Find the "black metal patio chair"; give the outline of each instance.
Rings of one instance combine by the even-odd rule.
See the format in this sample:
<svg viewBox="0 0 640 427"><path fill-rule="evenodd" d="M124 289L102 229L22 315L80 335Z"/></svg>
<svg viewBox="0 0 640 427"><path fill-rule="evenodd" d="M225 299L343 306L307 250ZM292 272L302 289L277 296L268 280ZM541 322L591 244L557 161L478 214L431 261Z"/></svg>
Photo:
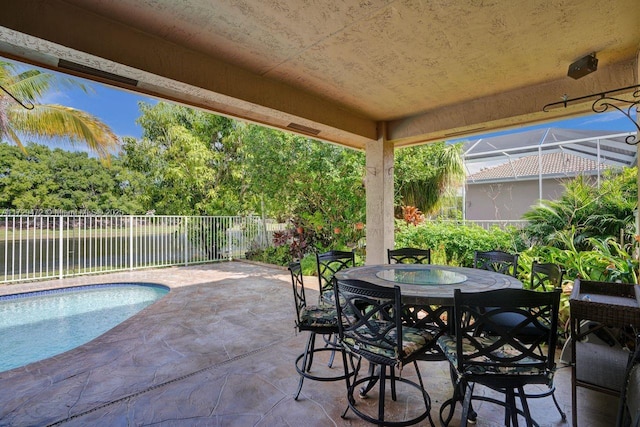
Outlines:
<svg viewBox="0 0 640 427"><path fill-rule="evenodd" d="M325 252L316 254L318 280L319 280L320 299L334 304L333 291L333 285L332 281L335 273L343 269L353 267L355 266L355 251L347 251L332 250Z"/></svg>
<svg viewBox="0 0 640 427"><path fill-rule="evenodd" d="M431 264L431 250L418 248L404 247L406 248L392 249L388 249L388 263L391 264L398 263L421 264Z"/></svg>
<svg viewBox="0 0 640 427"><path fill-rule="evenodd" d="M291 275L296 313L296 329L301 332L306 331L310 334L304 352L297 357L295 363L296 369L300 377L297 390L293 398L297 400L302 388L304 378L317 381L337 381L346 379L345 371L329 376L316 375L311 372L314 358L319 352L332 352L329 367L331 366L335 351L342 351L342 347L336 346L316 348L315 343L317 335L337 335L338 331L337 315L335 305L325 303L318 305L307 305L305 290L300 262L289 263L289 270Z"/></svg>
<svg viewBox="0 0 640 427"><path fill-rule="evenodd" d="M512 254L498 250L493 250L491 251L475 251L474 256L474 268L477 268L517 277L518 263L519 254Z"/></svg>
<svg viewBox="0 0 640 427"><path fill-rule="evenodd" d="M531 277L529 285L529 289L539 291L549 292L557 288L561 288L564 275L564 270L559 265L552 263L538 263L535 259L532 263L531 272Z"/></svg>
<svg viewBox="0 0 640 427"><path fill-rule="evenodd" d="M472 400L486 401L503 406L505 410L504 425L509 426L518 426L518 416L524 417L527 426L537 426L530 413L524 388L527 384L545 384L550 386L555 369L555 350L557 339L558 311L560 295L560 289L549 292L539 292L517 289L505 289L476 293L464 293L456 288L454 297L455 329L453 334L445 334L437 342L455 370L456 380L453 397L442 404L440 412L441 422L446 426L451 420L455 403L462 399L461 427L467 425ZM483 395L474 395L473 390L478 383L505 395L504 401ZM523 320L513 325L506 325L495 319L505 313L518 315ZM517 338L526 332L533 337L528 343ZM446 420L442 415L448 406L450 410ZM516 398L521 401L521 409L517 407ZM537 333L531 334L530 329L535 329Z"/></svg>
<svg viewBox="0 0 640 427"><path fill-rule="evenodd" d="M528 289L540 292L551 292L557 289L561 289L564 272L562 268L556 264L550 263L540 263L533 261L531 269L531 277L528 285ZM554 404L563 421L567 418L555 396L555 385L551 382L547 391L537 393L527 392L525 398L542 398L551 396ZM506 324L512 327L523 320L523 317L514 313L505 313L494 316L495 322L502 325ZM546 336L546 331L531 326L524 329L518 337L521 341L529 342L533 339L537 339L538 335L542 334ZM547 319L547 324L550 324L550 319Z"/></svg>
<svg viewBox="0 0 640 427"><path fill-rule="evenodd" d="M434 336L434 338L429 349L420 356L420 360L435 361L445 360L444 356L436 344L437 338L447 329L446 320L449 314L450 307L444 306L405 306L402 313L403 325L430 330ZM400 263L409 264L431 264L431 250L419 248L406 247L397 249L388 249L388 264L395 264Z"/></svg>
<svg viewBox="0 0 640 427"><path fill-rule="evenodd" d="M350 354L368 361L376 369L370 369L368 375L360 376L360 362L356 365L353 379L345 370L348 406L342 416L344 418L349 409L362 419L375 424L395 427L415 424L427 418L433 424L430 414L431 405L430 398L425 389L416 361L433 337L428 331L404 326L401 319L401 292L398 286L391 288L379 286L360 280L335 280L334 291L336 298L340 342L344 348L343 357L347 368L346 355ZM419 410L415 407L417 413L391 420L385 411L386 387L389 381L391 400L397 401L396 383L403 383L418 390L422 403ZM378 414L372 414L356 402L355 391L361 385L369 389L377 382L378 386ZM415 366L418 382L410 380L404 376L398 376L396 369L400 369L410 362Z"/></svg>

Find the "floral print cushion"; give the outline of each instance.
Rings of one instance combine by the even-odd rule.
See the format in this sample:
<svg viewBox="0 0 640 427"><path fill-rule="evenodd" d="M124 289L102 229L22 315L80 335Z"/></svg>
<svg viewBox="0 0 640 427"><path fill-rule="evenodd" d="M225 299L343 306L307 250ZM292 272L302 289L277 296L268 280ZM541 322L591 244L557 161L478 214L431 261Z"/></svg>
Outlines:
<svg viewBox="0 0 640 427"><path fill-rule="evenodd" d="M300 319L299 326L310 327L316 327L337 326L337 313L335 307L327 304L322 304L318 306L307 306L303 307L300 313Z"/></svg>
<svg viewBox="0 0 640 427"><path fill-rule="evenodd" d="M546 373L543 362L530 356L511 362L517 366L506 366L510 363L508 358L520 356L521 352L512 346L507 344L495 349L490 353L497 359L492 359L485 355L481 355L468 361L467 369L464 374L482 375L487 374L541 375ZM456 348L456 339L454 336L444 335L438 338L437 343L451 364L456 367L458 366L458 360ZM496 337L486 336L475 337L475 339L485 348L489 347L496 341ZM478 351L466 337L463 342L463 354L468 355ZM503 358L503 362L499 361Z"/></svg>
<svg viewBox="0 0 640 427"><path fill-rule="evenodd" d="M332 290L324 290L321 295L321 304L325 304L325 303L333 305L335 305L335 298L334 291Z"/></svg>
<svg viewBox="0 0 640 427"><path fill-rule="evenodd" d="M386 342L379 341L375 345L376 338L371 335L370 329L365 326L361 326L358 330L358 334L362 335L365 339L369 338L372 342L368 343L358 340L352 337L345 337L343 342L349 348L357 351L365 351L392 359L398 359L398 353L396 347ZM406 358L418 351L423 350L434 339L434 335L430 331L411 327L402 327L402 344L403 348L400 357L402 359ZM397 330L394 323L381 321L377 321L376 329L381 330L392 327L386 335L386 339L392 342L396 342Z"/></svg>

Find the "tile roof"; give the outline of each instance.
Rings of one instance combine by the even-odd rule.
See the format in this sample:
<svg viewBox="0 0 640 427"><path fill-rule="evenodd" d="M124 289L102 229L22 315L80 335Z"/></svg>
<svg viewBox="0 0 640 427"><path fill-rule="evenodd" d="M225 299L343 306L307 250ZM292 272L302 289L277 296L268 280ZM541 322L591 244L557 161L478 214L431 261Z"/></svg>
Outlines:
<svg viewBox="0 0 640 427"><path fill-rule="evenodd" d="M523 179L537 177L539 164L537 155L521 157L494 167L487 168L468 176L467 181L472 182L492 180L510 180ZM542 176L559 175L574 176L582 174L587 174L591 175L597 173L597 162L590 159L570 154L559 152L554 152L541 155ZM611 166L601 163L600 168L603 170Z"/></svg>

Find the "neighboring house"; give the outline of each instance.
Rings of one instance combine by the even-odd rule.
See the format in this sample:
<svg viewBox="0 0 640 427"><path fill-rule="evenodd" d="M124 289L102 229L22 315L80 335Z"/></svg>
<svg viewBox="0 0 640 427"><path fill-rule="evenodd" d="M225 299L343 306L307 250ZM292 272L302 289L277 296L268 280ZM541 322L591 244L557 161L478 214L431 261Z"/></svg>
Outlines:
<svg viewBox="0 0 640 427"><path fill-rule="evenodd" d="M628 133L611 134L598 131L587 131L547 128L522 133L482 139L465 143L465 164L468 171L464 193L465 219L474 220L517 220L541 199L558 199L563 192L565 182L579 175L586 175L592 177L594 185L598 185L600 175L605 169L636 165L636 148L624 143L624 138Z"/></svg>

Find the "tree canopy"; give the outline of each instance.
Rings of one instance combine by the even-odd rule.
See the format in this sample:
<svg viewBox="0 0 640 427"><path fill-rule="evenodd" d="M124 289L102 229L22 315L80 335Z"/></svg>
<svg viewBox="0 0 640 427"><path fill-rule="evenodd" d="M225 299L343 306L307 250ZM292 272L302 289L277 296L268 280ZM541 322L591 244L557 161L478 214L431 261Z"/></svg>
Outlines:
<svg viewBox="0 0 640 427"><path fill-rule="evenodd" d="M94 158L90 158L87 153L66 151L59 149L51 150L44 145L30 144L26 145L27 153L14 146L3 143L0 147L0 208L27 211L40 210L73 211L136 213L144 213L140 200L141 195L136 172L125 168L116 159L109 168Z"/></svg>
<svg viewBox="0 0 640 427"><path fill-rule="evenodd" d="M238 188L235 171L238 167L237 148L231 135L236 122L226 118L184 107L161 102L155 105L140 103L141 117L137 120L144 130L142 139L124 138L121 156L124 165L142 175L145 191L143 204L150 210L165 214L200 215L235 215L242 212L241 195L229 188Z"/></svg>

